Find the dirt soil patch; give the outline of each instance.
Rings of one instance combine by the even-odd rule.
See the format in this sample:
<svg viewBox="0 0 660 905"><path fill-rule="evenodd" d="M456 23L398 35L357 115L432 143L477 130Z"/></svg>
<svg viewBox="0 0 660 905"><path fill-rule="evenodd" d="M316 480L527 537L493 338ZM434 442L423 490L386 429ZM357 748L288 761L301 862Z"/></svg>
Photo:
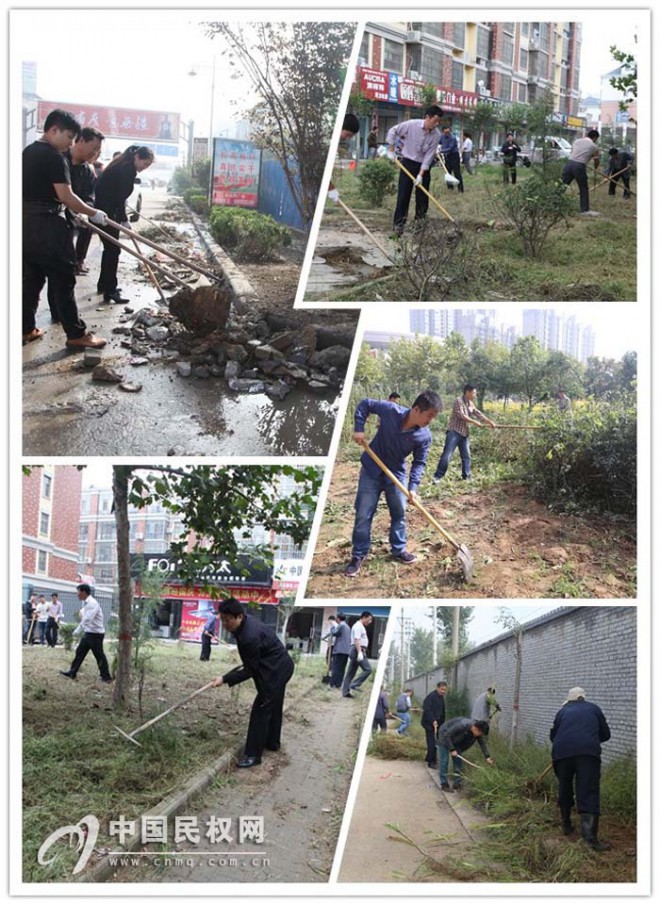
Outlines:
<svg viewBox="0 0 660 905"><path fill-rule="evenodd" d="M625 523L613 518L556 513L532 498L526 487L508 481L483 489L466 487L450 498L442 488L422 486L423 504L459 543L466 544L474 557L474 582L466 584L452 550L416 509L408 509L408 549L419 557L416 563L408 567L391 559L388 542L389 512L382 501L373 522L371 553L356 579L344 578L343 571L350 558L355 496L359 466L353 462L336 462L306 590L307 598L538 598L622 598L635 596L636 545Z"/></svg>

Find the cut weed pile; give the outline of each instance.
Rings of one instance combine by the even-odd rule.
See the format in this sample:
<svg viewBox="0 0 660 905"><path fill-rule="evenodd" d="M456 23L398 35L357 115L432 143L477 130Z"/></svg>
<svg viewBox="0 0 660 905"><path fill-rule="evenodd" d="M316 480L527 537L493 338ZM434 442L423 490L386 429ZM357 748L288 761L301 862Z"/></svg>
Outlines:
<svg viewBox="0 0 660 905"><path fill-rule="evenodd" d="M472 177L464 174L465 194L447 190L441 172L433 169L431 191L475 244L468 282L449 275L451 285L441 282L424 299L430 301L464 301L480 298L484 300L631 301L636 300L636 208L634 203L607 194L607 185L592 193L592 206L602 214L600 218L588 219L579 217L577 199L567 225L552 230L539 259L525 258L516 232L499 218L496 209L495 196L503 191L501 166L480 164ZM392 275L372 289L362 267L356 266L354 284L326 287L322 298L346 301L366 300L415 301L418 297L402 272L400 277ZM334 178L342 198L381 240L391 233L395 194L386 195L382 208L366 209L355 172L344 169L335 171ZM323 255L324 229L344 232L367 249L370 244L354 223L335 204L327 203L317 245L317 255ZM519 184L530 178L530 171L519 172ZM316 289L306 297L311 301L321 297ZM628 266L621 268L620 260L626 260ZM432 210L429 217L442 216ZM575 188L570 188L569 193L576 195Z"/></svg>
<svg viewBox="0 0 660 905"><path fill-rule="evenodd" d="M75 683L58 675L58 670L68 668L72 655L59 648L24 647L23 764L23 822L24 882L68 881L79 854L60 842L53 866L38 866L37 853L44 840L59 827L75 824L89 813L97 816L101 826L97 848L117 847L118 839L108 835L108 821L124 816L140 825L140 818L165 797L179 789L200 770L243 742L254 695L253 682L208 691L140 735L140 748L125 740L114 728L115 724L128 732L240 662L236 653L227 649L214 649L210 663L200 663L198 647L184 644L157 644L153 650L142 696L143 712L124 713L112 709L112 686L101 685L93 658L88 657ZM301 660L288 687L287 704L295 709L298 700L313 694L324 664L317 658ZM112 644L107 644L111 660Z"/></svg>
<svg viewBox="0 0 660 905"><path fill-rule="evenodd" d="M494 732L488 741L495 763L493 768L476 770L464 764L464 794L449 796L452 807L468 802L489 819L481 826L471 850L457 857L447 854L441 861L429 856L425 863L429 881L565 883L594 882L634 882L636 878L636 791L634 766L618 760L604 767L601 785L601 836L612 844L611 852L595 853L582 842L577 831L567 838L562 835L556 797L556 780L552 771L539 782L535 782L550 761L549 751L531 742L520 744L510 751L506 740ZM393 733L377 736L372 743L370 755L389 760L400 758L423 760L425 749L422 736L414 731L410 739L395 739ZM424 840L412 839L407 841L421 852L425 847Z"/></svg>

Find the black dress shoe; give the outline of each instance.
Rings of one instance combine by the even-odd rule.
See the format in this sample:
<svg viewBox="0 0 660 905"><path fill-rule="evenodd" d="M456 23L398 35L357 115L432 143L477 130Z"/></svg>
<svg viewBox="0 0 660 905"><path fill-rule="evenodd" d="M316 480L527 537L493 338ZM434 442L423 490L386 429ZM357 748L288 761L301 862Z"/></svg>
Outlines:
<svg viewBox="0 0 660 905"><path fill-rule="evenodd" d="M244 756L237 764L237 768L250 768L261 764L261 757L250 757Z"/></svg>
<svg viewBox="0 0 660 905"><path fill-rule="evenodd" d="M104 293L103 302L112 302L118 304L124 304L129 302L130 300L123 297L120 290L115 290L114 292L108 293Z"/></svg>
<svg viewBox="0 0 660 905"><path fill-rule="evenodd" d="M76 676L69 671L59 671L62 676L75 680Z"/></svg>

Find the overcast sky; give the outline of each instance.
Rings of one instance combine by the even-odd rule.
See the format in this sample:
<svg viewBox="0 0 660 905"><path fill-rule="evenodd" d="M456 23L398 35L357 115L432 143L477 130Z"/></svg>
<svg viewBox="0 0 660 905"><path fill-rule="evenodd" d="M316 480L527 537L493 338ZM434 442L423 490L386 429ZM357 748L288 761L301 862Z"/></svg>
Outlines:
<svg viewBox="0 0 660 905"><path fill-rule="evenodd" d="M519 604L515 601L504 600L497 603L484 603L480 601L475 604L472 618L468 624L468 635L470 643L477 645L504 633L506 629L496 621L503 608L512 611L519 623L526 623L558 608L562 605L558 602L551 604ZM413 626L426 630L430 630L432 626L431 615L431 605L420 604L416 606L404 606L402 610L403 616L412 620ZM394 640L396 641L400 631L400 620L395 616ZM442 601L442 605L449 605L452 601Z"/></svg>

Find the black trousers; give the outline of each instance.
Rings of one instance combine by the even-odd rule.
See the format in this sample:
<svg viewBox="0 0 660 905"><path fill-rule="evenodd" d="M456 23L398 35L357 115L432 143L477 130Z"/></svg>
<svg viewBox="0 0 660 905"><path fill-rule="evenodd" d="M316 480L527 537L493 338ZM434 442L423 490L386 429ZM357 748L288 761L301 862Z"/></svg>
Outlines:
<svg viewBox="0 0 660 905"><path fill-rule="evenodd" d="M207 634L203 633L201 641L201 646L200 661L206 661L210 660L211 650L211 645L212 639Z"/></svg>
<svg viewBox="0 0 660 905"><path fill-rule="evenodd" d="M589 192L587 171L586 164L570 160L565 165L562 174L562 182L567 185L571 184L574 179L577 183L579 188L580 204L580 209L583 213L589 211Z"/></svg>
<svg viewBox="0 0 660 905"><path fill-rule="evenodd" d="M56 619L52 617L48 617L46 628L46 641L49 647L55 647L58 639L58 623Z"/></svg>
<svg viewBox="0 0 660 905"><path fill-rule="evenodd" d="M281 740L282 720L283 708L287 683L293 674L294 664L290 660L290 672L277 688L259 691L253 703L250 718L244 753L246 757L255 757L260 758L265 748L275 750L279 747Z"/></svg>
<svg viewBox="0 0 660 905"><path fill-rule="evenodd" d="M394 216L394 228L396 232L402 233L406 224L414 183L406 173L400 170L399 175L396 206ZM429 203L428 197L419 188L415 188L415 220L423 219L427 215ZM401 162L415 178L421 169L421 163L403 157ZM430 169L423 174L422 184L428 190L430 186Z"/></svg>
<svg viewBox="0 0 660 905"><path fill-rule="evenodd" d="M382 732L387 732L387 719L384 715L383 717L374 717L372 728L372 732L376 731L379 726Z"/></svg>
<svg viewBox="0 0 660 905"><path fill-rule="evenodd" d="M86 632L77 647L70 671L75 677L90 650L94 654L100 672L101 679L110 679L111 677L108 662L103 649L104 633L94 633Z"/></svg>
<svg viewBox="0 0 660 905"><path fill-rule="evenodd" d="M83 263L86 257L92 237L92 231L87 228L78 228L75 246L75 253L76 261L79 265Z"/></svg>
<svg viewBox="0 0 660 905"><path fill-rule="evenodd" d="M106 240L100 235L103 246L100 274L97 283L97 290L107 295L114 292L117 288L118 283L117 278L117 272L120 253L120 249L112 243ZM119 238L119 230L109 227L104 227L103 230L109 236L115 239Z"/></svg>
<svg viewBox="0 0 660 905"><path fill-rule="evenodd" d="M331 666L331 681L330 683L332 687L341 688L348 659L348 654L335 653L332 655Z"/></svg>
<svg viewBox="0 0 660 905"><path fill-rule="evenodd" d="M510 163L503 161L502 167L503 175L503 181L505 185L509 184L509 180L515 186L517 179L517 169L516 162Z"/></svg>
<svg viewBox="0 0 660 905"><path fill-rule="evenodd" d="M445 154L445 166L448 172L456 178L459 183L457 188L460 193L464 192L464 186L462 178L460 155L458 152ZM452 189L455 187L448 184L448 189Z"/></svg>
<svg viewBox="0 0 660 905"><path fill-rule="evenodd" d="M437 741L435 731L432 725L430 728L425 726L426 742L427 747L426 758L426 763L429 765L433 765L437 764L438 757L437 752Z"/></svg>
<svg viewBox="0 0 660 905"><path fill-rule="evenodd" d="M576 802L578 813L600 815L600 778L601 762L599 757L582 755L568 758L563 758L553 762L553 768L558 780L558 802L560 809L570 810ZM575 797L573 787L575 783Z"/></svg>
<svg viewBox="0 0 660 905"><path fill-rule="evenodd" d="M71 227L63 216L51 213L35 213L23 211L23 258L22 262L23 292L23 335L35 329L39 297L47 279L49 286L49 295L56 316L69 339L81 338L87 331L85 323L80 317L75 297L75 258Z"/></svg>
<svg viewBox="0 0 660 905"><path fill-rule="evenodd" d="M610 178L608 194L613 197L616 193L616 185L621 181L623 185L623 198L631 198L630 187L630 170L611 177Z"/></svg>

